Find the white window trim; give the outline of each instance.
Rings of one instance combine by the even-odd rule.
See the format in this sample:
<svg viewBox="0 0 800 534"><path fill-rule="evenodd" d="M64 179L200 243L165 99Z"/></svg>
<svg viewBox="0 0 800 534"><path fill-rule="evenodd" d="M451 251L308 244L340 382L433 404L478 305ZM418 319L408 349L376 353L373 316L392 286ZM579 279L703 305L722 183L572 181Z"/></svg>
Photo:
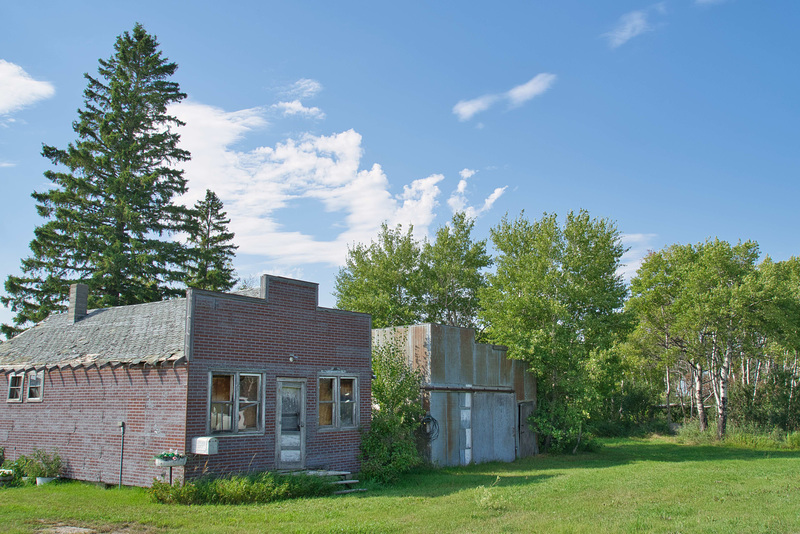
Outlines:
<svg viewBox="0 0 800 534"><path fill-rule="evenodd" d="M206 423L207 434L215 436L246 436L261 435L265 434L265 377L263 372L257 371L238 371L218 369L209 371L208 378ZM247 375L258 376L260 380L260 395L258 425L256 429L250 430L239 430L238 424L231 423L231 430L217 431L213 431L211 427L212 401L212 395L213 379L214 375L232 375L234 379L233 389L234 395L232 413L236 415L238 421L239 405L240 400L237 392L239 391L241 375Z"/></svg>
<svg viewBox="0 0 800 534"><path fill-rule="evenodd" d="M351 375L329 374L322 374L318 376L317 385L317 422L319 431L329 431L358 428L359 424L359 382L358 377ZM342 379L353 379L353 394L354 398L353 423L352 425L342 425L340 419L340 406L341 402L340 395L340 383ZM319 393L321 389L320 382L325 379L333 379L333 403L332 425L323 425L319 424L319 411L322 403Z"/></svg>
<svg viewBox="0 0 800 534"><path fill-rule="evenodd" d="M31 402L42 402L44 394L44 370L38 371L30 371L27 373L28 383L27 387L25 388L26 396L26 401ZM31 378L30 380L31 375L35 375L39 380L39 397L30 397Z"/></svg>
<svg viewBox="0 0 800 534"><path fill-rule="evenodd" d="M23 399L23 395L25 391L24 387L25 383L25 372L13 372L8 374L8 380L7 403L22 403ZM20 382L19 386L12 387L14 389L18 389L19 393L17 398L11 398L12 386L12 380L18 377L20 378Z"/></svg>

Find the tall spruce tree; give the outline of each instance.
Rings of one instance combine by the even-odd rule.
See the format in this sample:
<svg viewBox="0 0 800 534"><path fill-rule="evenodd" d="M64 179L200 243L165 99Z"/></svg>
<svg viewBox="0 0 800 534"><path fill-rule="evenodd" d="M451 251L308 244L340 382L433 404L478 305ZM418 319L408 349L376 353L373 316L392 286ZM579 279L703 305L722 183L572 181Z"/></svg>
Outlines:
<svg viewBox="0 0 800 534"><path fill-rule="evenodd" d="M223 203L213 191L207 189L205 198L195 204L191 222L188 228L189 253L190 257L187 270L187 285L194 288L216 291L226 291L231 289L237 281L232 264L237 246L233 244L234 233L227 230L230 221L223 209Z"/></svg>
<svg viewBox="0 0 800 534"><path fill-rule="evenodd" d="M178 294L181 290L173 283L184 280L185 247L176 241L165 239L166 235L184 228L189 210L173 203L173 198L186 192L186 180L175 164L189 159L189 152L178 147L179 135L173 129L183 123L167 112L168 106L185 98L177 83L169 80L178 67L162 56L156 39L137 23L132 32L117 37L114 54L107 60L99 60L98 78L85 74L88 84L84 92L85 103L72 127L79 138L65 149L44 145L42 154L58 168L44 174L55 186L47 191L33 193L38 213L47 220L34 230L35 236L30 245L32 254L21 262L22 276L9 276L5 283L7 296L0 299L16 313L13 326L3 325L3 332L8 336L64 307L69 283L80 280L90 286L90 307L116 306L152 301Z"/></svg>

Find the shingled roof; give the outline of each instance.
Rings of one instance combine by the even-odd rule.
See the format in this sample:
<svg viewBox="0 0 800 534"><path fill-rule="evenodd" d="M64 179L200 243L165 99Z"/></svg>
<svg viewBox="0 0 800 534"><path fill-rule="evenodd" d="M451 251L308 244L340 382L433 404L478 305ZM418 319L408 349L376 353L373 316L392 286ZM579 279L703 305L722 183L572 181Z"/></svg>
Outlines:
<svg viewBox="0 0 800 534"><path fill-rule="evenodd" d="M69 320L67 313L52 315L37 325L0 344L0 371L16 371L55 367L73 367L115 365L179 363L184 359L187 302L185 298L142 304L90 310L86 316L74 323Z"/></svg>

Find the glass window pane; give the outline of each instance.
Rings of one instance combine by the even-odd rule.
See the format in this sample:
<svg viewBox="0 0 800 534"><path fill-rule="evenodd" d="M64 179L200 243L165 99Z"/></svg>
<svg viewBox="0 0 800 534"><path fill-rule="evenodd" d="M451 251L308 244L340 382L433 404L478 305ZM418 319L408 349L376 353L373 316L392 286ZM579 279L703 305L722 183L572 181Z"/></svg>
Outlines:
<svg viewBox="0 0 800 534"><path fill-rule="evenodd" d="M240 391L239 395L240 401L257 402L260 400L260 383L261 375L240 375Z"/></svg>
<svg viewBox="0 0 800 534"><path fill-rule="evenodd" d="M340 401L354 401L354 379L348 379L342 378L340 385Z"/></svg>
<svg viewBox="0 0 800 534"><path fill-rule="evenodd" d="M333 403L326 403L324 404L320 404L319 409L319 426L329 426L333 424L332 416L333 416Z"/></svg>
<svg viewBox="0 0 800 534"><path fill-rule="evenodd" d="M320 378L319 395L319 401L333 401L333 383L334 379L330 378Z"/></svg>
<svg viewBox="0 0 800 534"><path fill-rule="evenodd" d="M8 400L21 400L22 386L23 375L12 375L9 381Z"/></svg>
<svg viewBox="0 0 800 534"><path fill-rule="evenodd" d="M340 406L340 426L354 426L354 413L355 403L351 402L344 403L343 401Z"/></svg>
<svg viewBox="0 0 800 534"><path fill-rule="evenodd" d="M227 403L212 403L211 408L211 428L212 432L227 431L231 431L231 421L232 405Z"/></svg>
<svg viewBox="0 0 800 534"><path fill-rule="evenodd" d="M233 400L232 393L232 389L233 375L213 375L212 382L212 391L211 398L212 402L217 401L227 401L229 402Z"/></svg>
<svg viewBox="0 0 800 534"><path fill-rule="evenodd" d="M240 405L238 424L238 430L254 430L258 429L259 423L259 404L250 404L243 407Z"/></svg>
<svg viewBox="0 0 800 534"><path fill-rule="evenodd" d="M28 374L28 389L27 398L30 400L40 400L41 396L43 377L43 372L33 372Z"/></svg>

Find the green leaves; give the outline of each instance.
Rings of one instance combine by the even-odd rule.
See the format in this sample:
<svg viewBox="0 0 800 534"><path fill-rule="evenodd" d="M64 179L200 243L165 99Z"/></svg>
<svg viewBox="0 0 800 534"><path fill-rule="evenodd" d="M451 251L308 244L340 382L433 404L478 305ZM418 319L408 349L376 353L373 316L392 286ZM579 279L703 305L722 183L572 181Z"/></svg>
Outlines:
<svg viewBox="0 0 800 534"><path fill-rule="evenodd" d="M413 236L413 226L404 231L400 225L393 229L384 223L378 236L370 245L357 244L349 249L345 266L341 268L336 278L334 294L339 308L372 314L373 328L413 324L421 322L431 322L457 326L477 328L478 289L486 284L483 269L491 265L491 259L486 252L486 241L473 241L471 235L474 223L463 214L457 212L449 225L438 229L435 242L418 242Z"/></svg>
<svg viewBox="0 0 800 534"><path fill-rule="evenodd" d="M189 153L178 146L179 136L172 130L183 123L167 112L168 106L186 98L176 83L169 80L178 67L161 56L156 39L138 23L131 33L125 32L116 40L114 56L99 61L98 78L87 75L84 105L72 127L79 138L64 150L44 144L42 154L59 170L49 170L44 175L54 185L50 190L33 193L38 213L47 220L35 230L35 236L30 245L32 255L22 261L22 276L9 276L5 285L8 295L1 300L16 312L15 327L3 326L7 334L63 308L68 284L80 280L90 285L90 307L104 307L153 301L180 294L181 290L175 283L183 280L183 245L166 238L183 229L189 210L172 202L175 197L186 192L186 181L176 165L189 159Z"/></svg>
<svg viewBox="0 0 800 534"><path fill-rule="evenodd" d="M215 291L226 291L231 289L236 282L235 274L232 263L237 247L232 242L235 235L227 230L230 221L223 209L223 203L211 190L207 190L205 198L195 204L187 229L190 247L186 282L189 287Z"/></svg>

